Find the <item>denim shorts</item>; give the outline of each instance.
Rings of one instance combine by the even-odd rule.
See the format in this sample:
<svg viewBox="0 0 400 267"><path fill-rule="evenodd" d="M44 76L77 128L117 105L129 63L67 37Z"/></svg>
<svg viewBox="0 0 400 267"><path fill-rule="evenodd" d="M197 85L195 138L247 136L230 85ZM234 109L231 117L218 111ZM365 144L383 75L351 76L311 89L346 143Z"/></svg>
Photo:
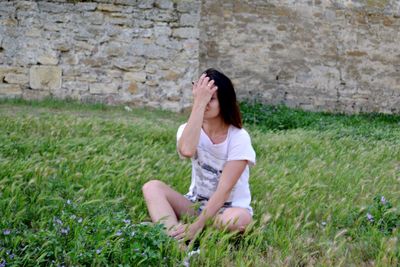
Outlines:
<svg viewBox="0 0 400 267"><path fill-rule="evenodd" d="M209 200L208 198L200 196L197 196L193 197L188 195L184 195L185 197L193 203L195 208L197 211L198 215L200 215L202 211L203 211ZM234 207L232 206L232 202L225 202L221 208L219 210L217 214L222 214L226 209Z"/></svg>

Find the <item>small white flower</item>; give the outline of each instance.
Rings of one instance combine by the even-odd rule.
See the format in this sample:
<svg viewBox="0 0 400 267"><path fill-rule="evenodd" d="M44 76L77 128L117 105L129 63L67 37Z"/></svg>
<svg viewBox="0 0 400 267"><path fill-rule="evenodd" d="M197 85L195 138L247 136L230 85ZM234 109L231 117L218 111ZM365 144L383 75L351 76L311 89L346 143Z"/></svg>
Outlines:
<svg viewBox="0 0 400 267"><path fill-rule="evenodd" d="M100 248L96 250L96 254L100 254L102 251L102 249Z"/></svg>
<svg viewBox="0 0 400 267"><path fill-rule="evenodd" d="M68 199L67 202L68 205L72 205L70 204L72 203L70 199Z"/></svg>
<svg viewBox="0 0 400 267"><path fill-rule="evenodd" d="M116 236L121 236L122 234L122 232L120 230L116 232Z"/></svg>
<svg viewBox="0 0 400 267"><path fill-rule="evenodd" d="M125 106L124 109L129 112L133 110L128 106Z"/></svg>
<svg viewBox="0 0 400 267"><path fill-rule="evenodd" d="M381 200L380 198L381 203L385 205L386 204L386 200L384 196L381 196Z"/></svg>

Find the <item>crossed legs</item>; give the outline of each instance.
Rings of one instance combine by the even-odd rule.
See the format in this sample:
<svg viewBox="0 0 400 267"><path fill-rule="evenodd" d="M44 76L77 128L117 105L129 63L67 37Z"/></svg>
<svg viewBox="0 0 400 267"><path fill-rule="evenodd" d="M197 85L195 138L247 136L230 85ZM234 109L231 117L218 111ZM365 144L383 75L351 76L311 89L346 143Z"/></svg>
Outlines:
<svg viewBox="0 0 400 267"><path fill-rule="evenodd" d="M185 215L197 216L197 212L193 207L193 203L161 181L155 180L151 180L144 185L142 189L146 204L151 218L153 222L160 222L164 224L168 230L179 224L179 220ZM245 230L246 226L253 220L250 214L245 208L234 207L225 209L224 212L215 216L214 226L220 229L226 229L232 231L237 231L241 232Z"/></svg>

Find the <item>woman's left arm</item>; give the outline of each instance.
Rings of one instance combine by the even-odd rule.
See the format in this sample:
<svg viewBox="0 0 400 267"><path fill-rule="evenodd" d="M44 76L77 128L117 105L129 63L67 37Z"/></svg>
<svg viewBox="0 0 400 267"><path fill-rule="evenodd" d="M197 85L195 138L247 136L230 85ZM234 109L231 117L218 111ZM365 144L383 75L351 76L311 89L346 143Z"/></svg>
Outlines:
<svg viewBox="0 0 400 267"><path fill-rule="evenodd" d="M201 231L204 227L207 220L214 217L225 202L229 197L232 190L235 185L248 164L248 160L234 160L232 161L228 161L225 165L222 173L216 190L199 216L193 224L189 225L183 225L177 229L171 234L178 240L183 238L187 239L191 239L195 236L197 232Z"/></svg>

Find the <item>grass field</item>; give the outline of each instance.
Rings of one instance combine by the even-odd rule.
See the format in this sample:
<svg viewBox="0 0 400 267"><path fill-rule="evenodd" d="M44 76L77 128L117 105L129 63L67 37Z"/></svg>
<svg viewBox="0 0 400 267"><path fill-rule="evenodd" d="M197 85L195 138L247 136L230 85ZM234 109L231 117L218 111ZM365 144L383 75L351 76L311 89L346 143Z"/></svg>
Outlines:
<svg viewBox="0 0 400 267"><path fill-rule="evenodd" d="M122 107L108 107L101 105L88 105L50 100L38 102L2 100L0 107L0 266L16 266L51 265L56 266L107 265L180 266L187 254L177 248L177 244L163 234L161 227L140 223L149 219L141 193L141 187L146 181L156 178L166 182L182 193L186 192L190 183L190 162L178 160L175 145L176 129L188 116L169 112L140 109L126 110ZM345 116L306 112L279 107L242 104L246 129L250 132L257 155L257 165L251 169L251 186L253 198L254 223L243 236L217 232L209 228L203 232L199 241L200 255L191 258L191 266L396 266L400 263L400 116L378 115Z"/></svg>

